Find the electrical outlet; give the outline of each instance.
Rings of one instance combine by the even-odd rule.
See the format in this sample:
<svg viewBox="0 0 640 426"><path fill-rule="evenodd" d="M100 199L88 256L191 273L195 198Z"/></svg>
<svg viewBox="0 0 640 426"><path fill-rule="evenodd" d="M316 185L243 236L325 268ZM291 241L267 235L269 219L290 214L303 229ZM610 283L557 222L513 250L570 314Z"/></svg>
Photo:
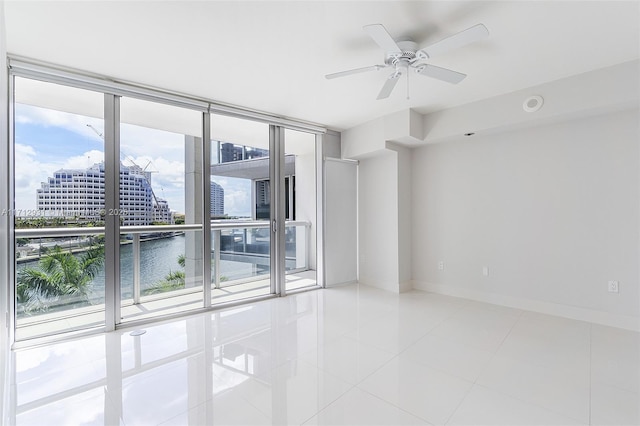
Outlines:
<svg viewBox="0 0 640 426"><path fill-rule="evenodd" d="M483 266L482 271L483 276L485 276L485 277L489 275L489 268L487 266Z"/></svg>
<svg viewBox="0 0 640 426"><path fill-rule="evenodd" d="M619 282L617 281L608 281L608 292L613 293L619 293Z"/></svg>
<svg viewBox="0 0 640 426"><path fill-rule="evenodd" d="M438 264L438 270L443 271L444 269L444 261L439 261Z"/></svg>

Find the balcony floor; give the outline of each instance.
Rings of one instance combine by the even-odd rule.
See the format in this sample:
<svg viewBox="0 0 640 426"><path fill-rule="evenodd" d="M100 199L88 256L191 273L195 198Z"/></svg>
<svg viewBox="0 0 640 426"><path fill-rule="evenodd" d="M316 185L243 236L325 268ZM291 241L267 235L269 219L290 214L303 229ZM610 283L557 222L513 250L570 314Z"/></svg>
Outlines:
<svg viewBox="0 0 640 426"><path fill-rule="evenodd" d="M16 341L32 339L38 337L63 333L103 326L105 318L104 305L94 305L89 307L76 308L71 310L43 314L19 319L16 334ZM202 308L202 290L189 289L146 297L138 304L124 302L121 309L122 325L130 322L186 312ZM267 295L270 293L270 279L266 278L236 284L230 283L220 289L212 289L212 305L224 304ZM287 291L316 286L316 271L310 270L286 275L286 287Z"/></svg>

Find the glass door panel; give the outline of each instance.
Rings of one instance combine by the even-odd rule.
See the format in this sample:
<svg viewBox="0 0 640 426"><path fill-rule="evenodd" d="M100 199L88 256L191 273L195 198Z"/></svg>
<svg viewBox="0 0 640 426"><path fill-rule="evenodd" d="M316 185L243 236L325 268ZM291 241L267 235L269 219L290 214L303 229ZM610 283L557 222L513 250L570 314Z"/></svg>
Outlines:
<svg viewBox="0 0 640 426"><path fill-rule="evenodd" d="M315 134L285 129L284 139L285 143L284 156L285 172L285 214L286 218L285 239L285 287L287 291L316 285L316 149Z"/></svg>
<svg viewBox="0 0 640 426"><path fill-rule="evenodd" d="M269 125L248 120L212 114L211 119L211 190L212 304L216 304L272 294L270 278L271 261L270 256L271 228L269 135Z"/></svg>
<svg viewBox="0 0 640 426"><path fill-rule="evenodd" d="M14 130L14 211L16 272L15 293L16 340L20 340L104 325L105 315L104 263L104 174L104 142L100 131L103 127L103 94L95 92L22 78L15 76Z"/></svg>
<svg viewBox="0 0 640 426"><path fill-rule="evenodd" d="M122 97L120 108L120 222L120 270L121 322L165 315L203 307L203 272L202 187L203 146L201 136L201 113L172 106Z"/></svg>

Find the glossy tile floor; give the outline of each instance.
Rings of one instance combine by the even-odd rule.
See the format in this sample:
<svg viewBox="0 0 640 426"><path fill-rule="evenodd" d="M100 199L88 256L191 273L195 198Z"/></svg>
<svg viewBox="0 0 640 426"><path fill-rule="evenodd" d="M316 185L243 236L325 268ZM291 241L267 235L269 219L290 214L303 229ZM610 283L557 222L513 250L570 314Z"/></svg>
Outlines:
<svg viewBox="0 0 640 426"><path fill-rule="evenodd" d="M407 424L500 425L640 424L640 335L634 332L417 291L398 295L363 286L351 286L310 292L147 326L145 335L133 336L125 330L11 352L11 400L4 419L8 425L207 425L230 424L306 425Z"/></svg>

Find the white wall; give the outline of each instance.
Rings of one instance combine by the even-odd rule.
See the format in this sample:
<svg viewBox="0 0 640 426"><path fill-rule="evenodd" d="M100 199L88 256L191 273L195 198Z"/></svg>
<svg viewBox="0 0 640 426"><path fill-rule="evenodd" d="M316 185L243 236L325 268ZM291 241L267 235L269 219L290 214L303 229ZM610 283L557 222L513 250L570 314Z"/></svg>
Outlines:
<svg viewBox="0 0 640 426"><path fill-rule="evenodd" d="M398 256L398 278L400 291L407 291L412 289L411 276L411 240L412 236L411 221L411 190L412 186L411 179L411 154L412 150L406 147L391 144L387 144L388 147L397 153L397 184L398 202L397 206L398 216Z"/></svg>
<svg viewBox="0 0 640 426"><path fill-rule="evenodd" d="M357 243L357 175L358 167L357 163L334 159L327 159L325 163L325 245L325 284L329 286L355 282L357 278Z"/></svg>
<svg viewBox="0 0 640 426"><path fill-rule="evenodd" d="M324 157L331 158L341 158L341 137L340 133L330 130L328 130L326 134L322 136L323 149L322 147Z"/></svg>
<svg viewBox="0 0 640 426"><path fill-rule="evenodd" d="M385 150L360 159L358 174L358 190L359 256L359 282L399 293L398 236L398 173L397 152L390 150Z"/></svg>
<svg viewBox="0 0 640 426"><path fill-rule="evenodd" d="M459 137L456 141L416 148L412 156L412 274L415 287L636 329L640 321L639 268L639 110L631 109L562 123L469 138ZM607 280L619 280L620 294L607 293ZM444 272L436 268L439 260L446 262ZM489 267L489 277L482 276L482 266Z"/></svg>

